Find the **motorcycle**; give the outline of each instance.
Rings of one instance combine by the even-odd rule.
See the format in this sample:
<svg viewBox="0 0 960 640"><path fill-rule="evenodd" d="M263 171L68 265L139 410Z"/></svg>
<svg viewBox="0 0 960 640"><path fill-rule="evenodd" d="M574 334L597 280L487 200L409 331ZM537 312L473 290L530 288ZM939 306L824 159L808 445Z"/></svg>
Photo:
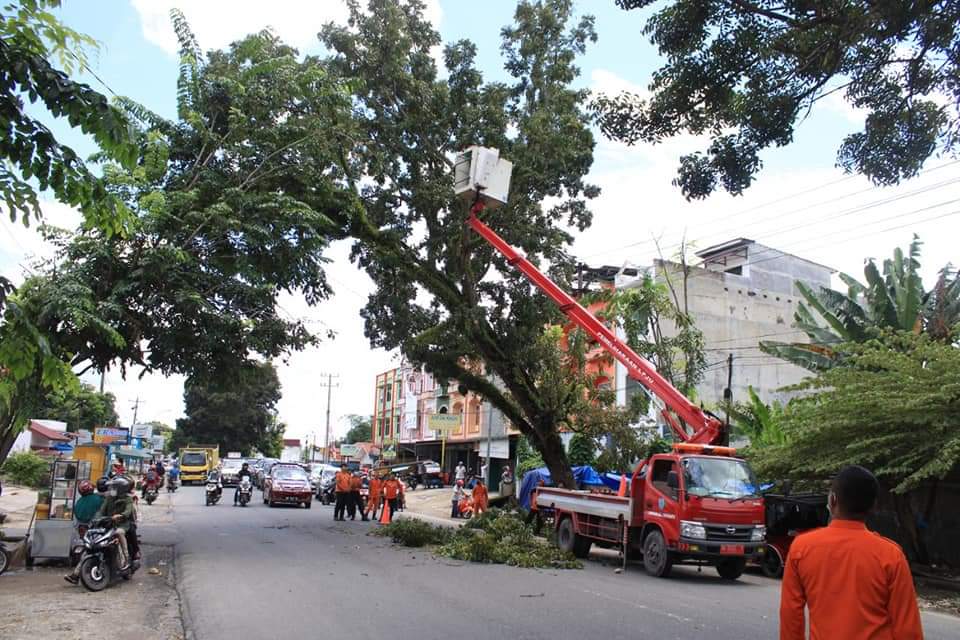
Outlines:
<svg viewBox="0 0 960 640"><path fill-rule="evenodd" d="M238 498L240 506L245 507L250 502L252 494L252 486L250 478L248 476L244 476L240 482L239 487L239 494Z"/></svg>
<svg viewBox="0 0 960 640"><path fill-rule="evenodd" d="M131 559L128 570L121 571L120 547L119 536L126 535L124 531L116 527L111 518L100 518L91 524L84 534L81 547L75 551L80 551L80 581L87 590L94 591L101 591L111 584L114 577L119 576L127 581L141 565L138 558Z"/></svg>
<svg viewBox="0 0 960 640"><path fill-rule="evenodd" d="M148 485L145 490L144 497L148 505L152 505L153 502L157 499L158 495L158 489L156 485Z"/></svg>
<svg viewBox="0 0 960 640"><path fill-rule="evenodd" d="M215 505L221 499L222 491L216 482L207 482L206 487L206 506Z"/></svg>
<svg viewBox="0 0 960 640"><path fill-rule="evenodd" d="M465 494L459 499L458 505L459 517L466 519L470 519L474 513L474 507L472 498Z"/></svg>
<svg viewBox="0 0 960 640"><path fill-rule="evenodd" d="M325 483L321 483L317 493L317 497L323 505L329 505L335 501L335 482L330 481Z"/></svg>

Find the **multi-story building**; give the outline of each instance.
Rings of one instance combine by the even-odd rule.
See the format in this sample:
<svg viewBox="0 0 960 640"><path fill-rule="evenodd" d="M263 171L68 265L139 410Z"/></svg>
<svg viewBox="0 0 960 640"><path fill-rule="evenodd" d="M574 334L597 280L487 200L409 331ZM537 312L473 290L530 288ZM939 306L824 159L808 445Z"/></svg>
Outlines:
<svg viewBox="0 0 960 640"><path fill-rule="evenodd" d="M703 334L708 364L704 380L697 387L698 399L708 406L722 402L729 378L733 401L745 401L751 386L764 401L785 400L790 394L782 388L799 382L808 374L806 370L760 352L759 341L808 342L807 335L793 328L794 314L802 298L795 282L800 281L815 289L830 286L833 269L742 237L696 252L702 263L695 267L688 267L685 280L682 266L674 262L658 260L646 269L619 270L613 279L617 289L627 289L638 284L644 276L650 276L660 283L670 280L679 296L686 295L686 304L696 326ZM632 394L642 392L637 384L627 378L625 368L617 363L616 377L619 401L625 403ZM667 322L661 328L665 337L677 335L673 323Z"/></svg>

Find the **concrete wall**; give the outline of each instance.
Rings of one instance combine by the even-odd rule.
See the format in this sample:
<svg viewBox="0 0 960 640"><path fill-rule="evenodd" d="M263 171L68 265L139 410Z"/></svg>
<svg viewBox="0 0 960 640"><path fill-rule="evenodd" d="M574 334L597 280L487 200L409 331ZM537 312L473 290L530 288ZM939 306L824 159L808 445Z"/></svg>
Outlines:
<svg viewBox="0 0 960 640"><path fill-rule="evenodd" d="M800 382L807 374L805 370L763 353L758 348L759 341L808 342L806 335L793 329L794 314L801 299L795 281L801 280L814 287L830 285L831 269L755 243L749 246L741 275L701 268L691 268L687 283L687 301L696 325L703 333L709 367L698 389L700 400L709 406L722 402L728 371L725 359L733 353L732 386L734 401L747 401L747 387L752 386L764 401L785 400L791 395L780 388ZM665 282L669 278L682 301L683 279L679 265L671 262L656 261L650 271L658 281ZM617 389L626 387L625 369L618 365ZM677 334L671 322L662 327L665 337ZM617 286L630 286L622 281Z"/></svg>

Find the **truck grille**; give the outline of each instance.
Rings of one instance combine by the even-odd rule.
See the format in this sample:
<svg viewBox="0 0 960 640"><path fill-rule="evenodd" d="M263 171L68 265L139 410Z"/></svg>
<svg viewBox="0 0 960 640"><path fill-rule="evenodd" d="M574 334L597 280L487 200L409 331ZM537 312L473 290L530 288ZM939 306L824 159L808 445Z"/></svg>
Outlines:
<svg viewBox="0 0 960 640"><path fill-rule="evenodd" d="M750 542L753 526L727 525L705 525L706 532L708 541L737 542Z"/></svg>

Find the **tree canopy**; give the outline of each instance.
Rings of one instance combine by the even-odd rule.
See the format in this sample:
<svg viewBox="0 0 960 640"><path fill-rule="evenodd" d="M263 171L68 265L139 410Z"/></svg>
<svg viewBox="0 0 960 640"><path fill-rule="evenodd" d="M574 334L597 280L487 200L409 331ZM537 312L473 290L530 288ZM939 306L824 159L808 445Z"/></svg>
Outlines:
<svg viewBox="0 0 960 640"><path fill-rule="evenodd" d="M249 363L216 380L188 380L185 385L184 398L186 418L178 419L174 436L175 446L181 447L191 443L216 443L224 451L240 451L244 457L258 451L267 456L279 455L283 429L276 419L276 405L281 397L280 383L274 367L269 363Z"/></svg>
<svg viewBox="0 0 960 640"><path fill-rule="evenodd" d="M67 430L72 432L81 429L92 431L97 427L112 427L120 423L115 408L116 397L110 393L100 393L90 384L81 384L75 387L62 387L51 391L45 395L42 401L35 410L36 416L41 418L57 420L67 423Z"/></svg>
<svg viewBox="0 0 960 640"><path fill-rule="evenodd" d="M371 418L368 416L361 416L353 414L347 416L347 420L351 425L344 438L343 442L349 444L361 442L370 442L372 435Z"/></svg>
<svg viewBox="0 0 960 640"><path fill-rule="evenodd" d="M519 3L513 24L501 30L506 81L486 82L475 64L476 45L463 39L444 48L445 77L440 79L431 51L441 40L422 14L422 1L370 0L365 10L352 1L348 26L327 25L320 36L332 53L330 71L353 87L355 105L349 122L342 122L352 142L341 161L343 175L356 195L345 222L348 234L356 240L352 258L369 274L377 288L362 312L373 347L400 348L411 362L424 364L439 377L454 379L493 402L537 447L560 482L569 485L573 480L557 430L558 421L569 414L569 404L553 405L545 394L537 344L544 327L561 319L551 303L464 226L468 208L453 197L451 181L453 153L474 144L496 147L515 164L509 203L487 219L497 231L563 283L568 283L573 266L566 253L572 238L566 228L586 229L592 217L586 204L599 190L585 181L594 148L589 115L581 109L587 93L572 86L580 72L574 61L595 38L592 17L573 22L571 0ZM486 374L495 374L503 384L502 390Z"/></svg>
<svg viewBox="0 0 960 640"><path fill-rule="evenodd" d="M94 40L62 24L50 10L60 6L60 0L20 0L0 7L0 156L5 161L0 167L0 193L12 221L20 217L25 224L41 217L37 190L49 190L60 202L79 208L88 224L111 234L121 231L129 220L123 204L108 192L102 180L93 174L73 150L59 141L42 121L30 115L27 103L40 103L51 115L92 136L101 150L109 157L127 166L134 166L137 152L128 118L102 94L69 76L78 68L88 69L86 51L98 45Z"/></svg>
<svg viewBox="0 0 960 640"><path fill-rule="evenodd" d="M659 4L643 30L667 62L654 73L647 96L628 93L600 98L596 104L604 133L625 142L657 143L683 133L709 136L708 149L683 156L675 182L688 198L705 198L719 186L736 195L749 187L762 165L760 151L792 143L797 125L822 99L839 92L848 104L867 112L863 130L846 136L838 150L837 163L847 171L864 174L877 184L890 185L917 174L938 147L952 154L960 140L960 57L960 5L951 0L923 2L877 2L869 0L823 0L816 2L784 2L777 0L674 0ZM616 0L625 11L650 7L655 0Z"/></svg>

